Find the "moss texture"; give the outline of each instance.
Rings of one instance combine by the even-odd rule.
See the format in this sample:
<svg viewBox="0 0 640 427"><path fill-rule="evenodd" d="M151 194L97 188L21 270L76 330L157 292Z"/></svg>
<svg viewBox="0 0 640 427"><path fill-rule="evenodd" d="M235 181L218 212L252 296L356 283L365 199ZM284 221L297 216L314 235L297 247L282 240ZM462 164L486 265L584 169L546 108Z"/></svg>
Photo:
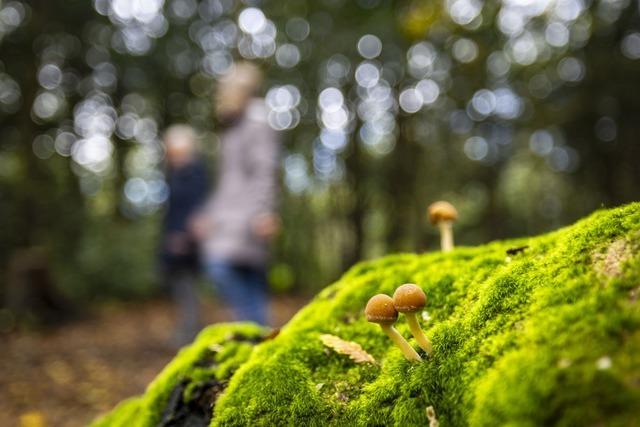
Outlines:
<svg viewBox="0 0 640 427"><path fill-rule="evenodd" d="M171 400L171 391L185 378L215 379L224 382L224 389L214 403L211 425L429 425L426 408L432 405L441 426L640 425L640 203L598 212L572 226L542 236L487 244L479 247L461 247L448 254L396 255L357 265L339 281L325 289L287 324L276 338L256 345L237 343L226 338L237 329L256 338L265 332L249 325L223 325L210 328L176 358L141 397L124 403L97 425L157 425ZM365 321L362 308L375 293L392 294L398 284L414 282L424 289L428 299L423 326L435 349L422 363L409 363L378 327ZM359 364L324 347L318 336L326 333L357 342L377 360L378 364ZM193 367L205 349L214 343L227 348L229 367L221 372ZM395 326L407 339L411 336L402 315Z"/></svg>
<svg viewBox="0 0 640 427"><path fill-rule="evenodd" d="M250 323L237 323L235 324L220 324L206 328L198 336L193 344L183 349L175 358L148 387L144 395L126 400L119 405L109 414L93 423L95 427L112 426L116 427L191 426L208 425L212 415L211 410L221 392L225 389L229 379L242 363L246 361L257 343L268 337L266 329Z"/></svg>

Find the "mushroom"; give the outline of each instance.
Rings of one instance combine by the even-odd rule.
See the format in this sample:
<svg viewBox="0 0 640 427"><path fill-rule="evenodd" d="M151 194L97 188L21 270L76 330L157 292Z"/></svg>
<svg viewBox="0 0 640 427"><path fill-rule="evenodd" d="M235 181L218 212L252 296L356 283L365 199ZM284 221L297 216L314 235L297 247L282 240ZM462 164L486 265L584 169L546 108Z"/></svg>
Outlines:
<svg viewBox="0 0 640 427"><path fill-rule="evenodd" d="M449 252L454 248L452 224L458 218L458 213L454 206L448 202L444 201L438 201L431 204L428 208L428 215L430 223L439 227L441 235L441 248L443 252Z"/></svg>
<svg viewBox="0 0 640 427"><path fill-rule="evenodd" d="M429 355L432 351L432 346L428 338L426 337L419 324L416 313L422 310L426 303L426 296L421 288L414 284L403 284L394 291L393 300L394 306L397 311L404 314L410 329L419 346Z"/></svg>
<svg viewBox="0 0 640 427"><path fill-rule="evenodd" d="M387 295L383 294L378 294L369 299L365 309L365 315L368 322L378 323L382 329L389 337L401 350L407 360L414 361L422 361L419 355L399 333L393 326L398 317L398 313L394 307L393 299Z"/></svg>

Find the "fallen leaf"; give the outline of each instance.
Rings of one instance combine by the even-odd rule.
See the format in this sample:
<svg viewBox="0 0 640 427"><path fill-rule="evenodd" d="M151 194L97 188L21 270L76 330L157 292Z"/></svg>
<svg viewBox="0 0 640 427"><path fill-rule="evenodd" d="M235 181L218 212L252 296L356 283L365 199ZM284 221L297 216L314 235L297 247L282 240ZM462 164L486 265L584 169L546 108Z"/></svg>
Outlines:
<svg viewBox="0 0 640 427"><path fill-rule="evenodd" d="M336 336L328 334L321 334L320 338L324 345L332 349L337 353L347 355L356 363L376 363L375 359L361 347L358 343L350 341L346 341Z"/></svg>
<svg viewBox="0 0 640 427"><path fill-rule="evenodd" d="M20 415L20 427L45 427L45 420L43 415L38 411L33 411Z"/></svg>
<svg viewBox="0 0 640 427"><path fill-rule="evenodd" d="M626 239L618 239L609 245L605 251L593 253L592 258L596 271L601 274L608 277L618 277L622 275L623 271L623 266L634 254L634 245Z"/></svg>

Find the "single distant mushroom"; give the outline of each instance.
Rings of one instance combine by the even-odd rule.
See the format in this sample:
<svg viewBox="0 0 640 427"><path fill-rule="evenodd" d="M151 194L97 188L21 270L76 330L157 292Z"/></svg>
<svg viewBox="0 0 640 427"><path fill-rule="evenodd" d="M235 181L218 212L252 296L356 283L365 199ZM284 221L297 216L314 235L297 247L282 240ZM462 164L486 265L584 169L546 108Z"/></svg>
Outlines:
<svg viewBox="0 0 640 427"><path fill-rule="evenodd" d="M439 227L441 235L441 248L443 252L448 252L452 250L454 246L452 224L458 218L458 213L454 206L448 202L444 201L438 201L431 204L428 208L428 215L430 223Z"/></svg>
<svg viewBox="0 0 640 427"><path fill-rule="evenodd" d="M414 284L403 284L395 290L393 297L394 306L397 311L404 314L411 331L419 346L429 355L432 351L432 346L429 340L425 335L420 326L416 314L422 310L426 303L426 296L421 288Z"/></svg>
<svg viewBox="0 0 640 427"><path fill-rule="evenodd" d="M398 314L394 306L392 298L384 294L379 294L372 297L368 302L365 309L365 314L367 321L374 323L378 323L382 329L389 337L401 350L407 360L414 361L422 361L419 355L399 333L392 325L397 320Z"/></svg>

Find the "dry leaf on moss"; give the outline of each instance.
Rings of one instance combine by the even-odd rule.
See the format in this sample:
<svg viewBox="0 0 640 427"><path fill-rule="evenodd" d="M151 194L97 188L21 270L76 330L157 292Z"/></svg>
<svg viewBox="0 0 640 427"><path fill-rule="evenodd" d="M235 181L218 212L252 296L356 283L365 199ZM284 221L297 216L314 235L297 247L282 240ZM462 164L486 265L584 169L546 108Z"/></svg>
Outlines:
<svg viewBox="0 0 640 427"><path fill-rule="evenodd" d="M348 355L351 359L357 363L376 363L375 359L361 347L358 343L350 341L346 341L336 336L329 334L321 334L320 338L324 345L332 349L340 354Z"/></svg>
<svg viewBox="0 0 640 427"><path fill-rule="evenodd" d="M623 271L623 266L634 254L634 245L629 241L625 239L619 239L608 245L605 252L601 250L592 254L592 258L596 271L601 274L608 277L618 277L622 275Z"/></svg>

